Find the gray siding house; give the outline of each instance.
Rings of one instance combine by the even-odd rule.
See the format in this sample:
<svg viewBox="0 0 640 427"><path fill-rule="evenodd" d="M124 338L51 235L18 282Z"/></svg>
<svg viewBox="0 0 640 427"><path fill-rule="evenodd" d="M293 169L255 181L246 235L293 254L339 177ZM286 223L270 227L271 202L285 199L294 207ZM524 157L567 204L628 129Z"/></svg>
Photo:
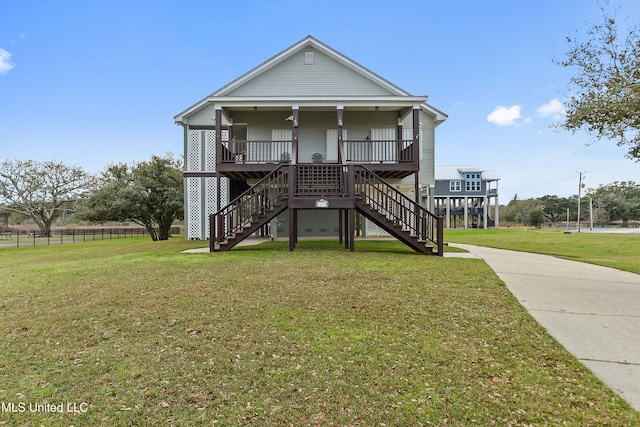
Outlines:
<svg viewBox="0 0 640 427"><path fill-rule="evenodd" d="M445 217L445 228L486 228L499 226L499 219L498 184L499 178L493 170L484 170L476 166L466 166L436 166L435 171L436 176L435 183L435 213Z"/></svg>
<svg viewBox="0 0 640 427"><path fill-rule="evenodd" d="M185 187L185 233L187 239L211 239L213 251L231 246L248 234L236 227L243 220L246 230L276 237L289 236L293 247L298 236L342 236L347 240L366 222L351 223L354 211L377 210L368 221L380 227L378 215L397 215L380 209L362 191L376 189L378 199L384 186L404 192L401 197L394 195L400 210L407 210L403 197L425 208L433 208L433 194L428 193L435 183L434 156L435 128L447 119L447 115L426 103L428 97L412 95L311 36L307 36L226 85L196 102L175 116L174 121L184 129ZM425 215L412 206L410 215L417 215L407 227L420 234L416 227ZM250 223L246 222L251 209L258 209Z"/></svg>

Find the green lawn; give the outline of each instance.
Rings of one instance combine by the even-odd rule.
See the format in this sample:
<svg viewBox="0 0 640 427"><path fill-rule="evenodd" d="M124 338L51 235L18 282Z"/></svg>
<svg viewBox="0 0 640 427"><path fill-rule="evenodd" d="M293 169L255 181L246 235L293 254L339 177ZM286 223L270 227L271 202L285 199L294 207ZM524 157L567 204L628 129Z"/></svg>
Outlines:
<svg viewBox="0 0 640 427"><path fill-rule="evenodd" d="M556 230L534 229L501 229L497 230L445 230L445 241L453 243L463 243L519 251L546 254L568 259L611 267L636 273L640 273L640 234L592 233L587 232L566 234L562 231Z"/></svg>
<svg viewBox="0 0 640 427"><path fill-rule="evenodd" d="M258 246L237 248L227 253L181 254L185 248L202 247L204 243L174 239L164 242L136 239L0 250L0 425L99 426L198 425L307 426L534 425L640 425L639 415L568 353L531 318L482 260L420 256L397 242L356 241L356 252L350 253L335 242L300 242L295 252L288 252L288 242L269 242ZM66 413L30 411L30 405L62 405Z"/></svg>

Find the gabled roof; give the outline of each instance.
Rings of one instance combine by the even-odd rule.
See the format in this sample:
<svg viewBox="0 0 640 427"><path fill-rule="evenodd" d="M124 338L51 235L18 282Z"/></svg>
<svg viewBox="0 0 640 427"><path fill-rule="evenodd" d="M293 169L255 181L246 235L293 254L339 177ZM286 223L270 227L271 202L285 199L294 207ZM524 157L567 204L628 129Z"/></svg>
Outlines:
<svg viewBox="0 0 640 427"><path fill-rule="evenodd" d="M184 117L192 114L216 99L227 99L230 93L294 55L308 48L312 48L327 56L380 87L390 94L390 98L395 97L401 98L405 97L418 99L406 91L332 48L309 35L293 45L270 58L256 67L225 85L183 111L174 117L176 123L181 122ZM422 110L434 116L438 125L448 117L443 112L422 101L426 100L426 97L420 97L420 106Z"/></svg>
<svg viewBox="0 0 640 427"><path fill-rule="evenodd" d="M448 165L444 166L435 166L435 180L439 181L460 180L465 178L464 173L482 173L482 180L487 181L496 181L500 179L496 173L492 170L485 170L475 165Z"/></svg>
<svg viewBox="0 0 640 427"><path fill-rule="evenodd" d="M214 92L208 96L222 96L226 95L238 87L244 84L258 75L263 73L292 56L305 49L311 47L315 49L377 84L397 96L410 96L412 95L392 83L376 74L332 48L309 35L293 45L277 54L251 70Z"/></svg>

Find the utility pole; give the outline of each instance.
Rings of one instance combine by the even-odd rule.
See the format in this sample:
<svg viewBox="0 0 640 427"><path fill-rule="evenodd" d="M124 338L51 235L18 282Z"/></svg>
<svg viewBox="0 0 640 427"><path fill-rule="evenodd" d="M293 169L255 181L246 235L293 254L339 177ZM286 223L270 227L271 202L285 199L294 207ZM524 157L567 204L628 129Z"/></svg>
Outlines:
<svg viewBox="0 0 640 427"><path fill-rule="evenodd" d="M583 182L583 172L578 172L579 174L579 183L578 200L577 221L577 232L581 231L580 221L581 209L581 191L584 186Z"/></svg>

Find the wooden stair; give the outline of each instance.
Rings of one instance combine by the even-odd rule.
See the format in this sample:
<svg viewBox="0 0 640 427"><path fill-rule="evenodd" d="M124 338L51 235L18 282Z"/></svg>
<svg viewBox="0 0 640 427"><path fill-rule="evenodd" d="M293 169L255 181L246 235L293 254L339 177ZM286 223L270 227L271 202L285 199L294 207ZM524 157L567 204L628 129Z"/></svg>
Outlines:
<svg viewBox="0 0 640 427"><path fill-rule="evenodd" d="M227 236L226 240L219 242L213 251L225 251L231 249L246 238L251 236L262 227L267 224L287 208L286 200L282 202L272 206L272 207L257 215L256 219L234 233Z"/></svg>
<svg viewBox="0 0 640 427"><path fill-rule="evenodd" d="M433 245L429 245L429 241L420 239L416 236L411 234L410 231L405 228L400 224L381 213L367 204L357 199L356 204L356 210L367 218L372 221L391 235L416 251L429 255L439 255Z"/></svg>
<svg viewBox="0 0 640 427"><path fill-rule="evenodd" d="M337 174L336 170L343 171L342 166L332 165L282 165L215 214L210 216L210 227L211 233L210 248L211 252L229 250L267 224L286 209L293 209L321 196L329 195L349 204L354 209L375 223L390 234L413 249L423 254L443 256L443 219L431 213L387 183L373 172L361 165L346 165L344 171Z"/></svg>
<svg viewBox="0 0 640 427"><path fill-rule="evenodd" d="M210 216L210 251L213 252L229 250L265 225L288 207L287 203L289 182L288 183L289 166L280 166L252 187L243 193L216 213Z"/></svg>
<svg viewBox="0 0 640 427"><path fill-rule="evenodd" d="M356 166L354 177L355 203L356 210L375 223L390 234L416 251L429 255L443 256L443 219L433 214L383 180L364 166Z"/></svg>

